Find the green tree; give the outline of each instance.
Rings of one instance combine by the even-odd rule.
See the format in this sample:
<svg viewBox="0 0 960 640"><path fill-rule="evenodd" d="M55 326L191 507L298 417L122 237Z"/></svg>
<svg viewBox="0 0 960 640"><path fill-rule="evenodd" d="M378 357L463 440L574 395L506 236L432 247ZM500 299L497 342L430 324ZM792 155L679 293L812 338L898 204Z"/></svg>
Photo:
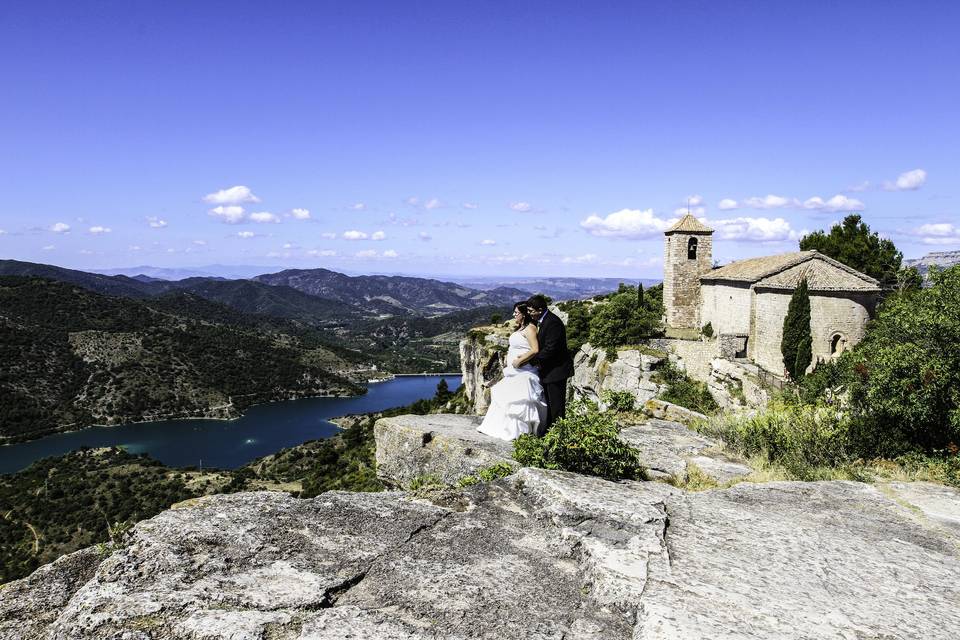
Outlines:
<svg viewBox="0 0 960 640"><path fill-rule="evenodd" d="M890 455L910 445L932 450L960 442L960 265L929 274L931 286L908 296L892 296L882 305L875 320L869 325L865 339L852 353L851 402L867 420L867 427L877 440L874 448L880 453Z"/></svg>
<svg viewBox="0 0 960 640"><path fill-rule="evenodd" d="M871 233L869 226L864 223L859 214L850 214L845 217L842 223L832 226L829 232L817 231L802 238L799 244L801 250L816 250L878 280L884 289L891 289L897 285L898 275L902 261L902 255L891 240L880 238L877 233Z"/></svg>
<svg viewBox="0 0 960 640"><path fill-rule="evenodd" d="M781 346L781 350L785 367L791 378L798 381L804 374L812 359L811 349L812 341L810 322L810 301L807 283L804 278L794 291L789 304L787 314L784 319Z"/></svg>
<svg viewBox="0 0 960 640"><path fill-rule="evenodd" d="M591 315L589 306L580 302L570 305L567 309L568 318L566 327L567 331L568 348L573 352L578 351L584 343L589 340L590 322Z"/></svg>
<svg viewBox="0 0 960 640"><path fill-rule="evenodd" d="M495 325L501 324L503 322L503 318L501 313L495 313L491 315L490 324Z"/></svg>
<svg viewBox="0 0 960 640"><path fill-rule="evenodd" d="M923 278L918 269L912 266L902 268L898 271L897 278L897 284L896 288L899 294L916 291L922 288Z"/></svg>
<svg viewBox="0 0 960 640"><path fill-rule="evenodd" d="M453 396L452 392L450 392L448 384L445 378L441 378L436 388L435 399L439 402L446 402Z"/></svg>
<svg viewBox="0 0 960 640"><path fill-rule="evenodd" d="M621 345L636 344L658 332L660 325L660 314L649 309L646 305L638 306L636 293L631 286L619 291L594 310L591 316L589 338L592 345L604 348L613 348Z"/></svg>

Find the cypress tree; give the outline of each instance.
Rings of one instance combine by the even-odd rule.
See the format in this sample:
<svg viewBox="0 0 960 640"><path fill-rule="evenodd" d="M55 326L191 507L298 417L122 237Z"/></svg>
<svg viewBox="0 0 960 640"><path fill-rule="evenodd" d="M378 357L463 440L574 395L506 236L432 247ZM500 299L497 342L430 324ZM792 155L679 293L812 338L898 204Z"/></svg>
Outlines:
<svg viewBox="0 0 960 640"><path fill-rule="evenodd" d="M810 324L810 302L807 282L804 278L794 291L789 304L787 314L784 320L781 350L785 367L791 378L796 380L803 376L812 359L812 338Z"/></svg>

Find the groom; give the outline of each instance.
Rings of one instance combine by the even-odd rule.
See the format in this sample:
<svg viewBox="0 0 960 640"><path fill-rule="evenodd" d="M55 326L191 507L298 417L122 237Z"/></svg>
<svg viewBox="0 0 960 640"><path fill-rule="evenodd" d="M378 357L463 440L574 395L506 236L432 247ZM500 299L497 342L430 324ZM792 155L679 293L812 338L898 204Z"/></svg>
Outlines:
<svg viewBox="0 0 960 640"><path fill-rule="evenodd" d="M556 420L564 417L566 401L566 381L574 374L573 361L567 346L565 325L557 316L549 311L546 299L541 295L535 295L527 301L531 314L538 327L539 352L532 362L539 367L539 375L545 393L548 413L546 422L540 426L538 435L543 436Z"/></svg>

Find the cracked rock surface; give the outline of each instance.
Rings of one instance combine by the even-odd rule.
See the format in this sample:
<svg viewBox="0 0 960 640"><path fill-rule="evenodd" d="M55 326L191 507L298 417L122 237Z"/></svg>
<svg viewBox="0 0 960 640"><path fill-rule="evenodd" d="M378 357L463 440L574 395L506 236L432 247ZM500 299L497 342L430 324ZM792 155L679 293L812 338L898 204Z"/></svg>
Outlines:
<svg viewBox="0 0 960 640"><path fill-rule="evenodd" d="M313 639L579 639L954 638L960 621L960 534L954 524L960 511L960 491L933 485L874 486L849 482L740 484L728 489L688 493L661 483L608 481L556 471L523 469L511 477L459 491L446 489L423 498L400 492L361 494L333 492L305 501L274 493L247 493L202 498L137 525L127 546L102 557L90 549L68 556L0 589L0 638L308 640Z"/></svg>

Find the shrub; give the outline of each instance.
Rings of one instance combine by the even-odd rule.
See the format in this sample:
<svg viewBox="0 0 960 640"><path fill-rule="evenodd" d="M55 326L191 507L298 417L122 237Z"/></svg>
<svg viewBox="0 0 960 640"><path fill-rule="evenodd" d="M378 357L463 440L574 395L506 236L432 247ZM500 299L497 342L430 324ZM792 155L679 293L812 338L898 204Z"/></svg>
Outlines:
<svg viewBox="0 0 960 640"><path fill-rule="evenodd" d="M714 334L714 330L712 326L712 322L708 322L703 326L701 331L704 336L708 338L712 338Z"/></svg>
<svg viewBox="0 0 960 640"><path fill-rule="evenodd" d="M601 398L604 404L610 409L617 412L625 412L632 411L635 407L636 398L633 394L627 391L620 391L606 390L601 393Z"/></svg>
<svg viewBox="0 0 960 640"><path fill-rule="evenodd" d="M554 424L545 436L539 438L529 435L521 435L514 443L514 458L523 465L551 469L563 470L615 480L624 479L644 479L645 473L639 459L638 451L619 438L619 429L611 413L599 412L593 403L577 401L568 406L567 416Z"/></svg>
<svg viewBox="0 0 960 640"><path fill-rule="evenodd" d="M654 378L655 382L666 385L666 390L659 396L663 400L708 415L716 412L720 408L704 383L693 380L684 372L668 361L656 371Z"/></svg>
<svg viewBox="0 0 960 640"><path fill-rule="evenodd" d="M654 287L645 292L642 303L638 302L637 292L633 287L622 286L618 292L611 295L604 304L600 305L592 312L589 324L589 342L596 347L611 349L621 345L638 343L659 333L661 329L662 303L662 290Z"/></svg>
<svg viewBox="0 0 960 640"><path fill-rule="evenodd" d="M480 469L474 474L469 475L462 478L457 483L459 487L465 487L474 485L483 482L488 482L511 475L515 470L513 466L505 462L500 462L490 466Z"/></svg>
<svg viewBox="0 0 960 640"><path fill-rule="evenodd" d="M760 414L750 416L729 414L697 427L703 434L720 439L727 445L747 457L759 456L768 462L780 464L797 479L816 479L816 468L842 466L858 458L859 449L855 445L856 425L849 417L833 408L820 405L787 405L774 403Z"/></svg>
<svg viewBox="0 0 960 640"><path fill-rule="evenodd" d="M783 332L781 344L781 350L785 368L792 379L799 380L804 374L812 359L812 338L810 324L810 301L807 283L804 278L793 292L783 324Z"/></svg>

